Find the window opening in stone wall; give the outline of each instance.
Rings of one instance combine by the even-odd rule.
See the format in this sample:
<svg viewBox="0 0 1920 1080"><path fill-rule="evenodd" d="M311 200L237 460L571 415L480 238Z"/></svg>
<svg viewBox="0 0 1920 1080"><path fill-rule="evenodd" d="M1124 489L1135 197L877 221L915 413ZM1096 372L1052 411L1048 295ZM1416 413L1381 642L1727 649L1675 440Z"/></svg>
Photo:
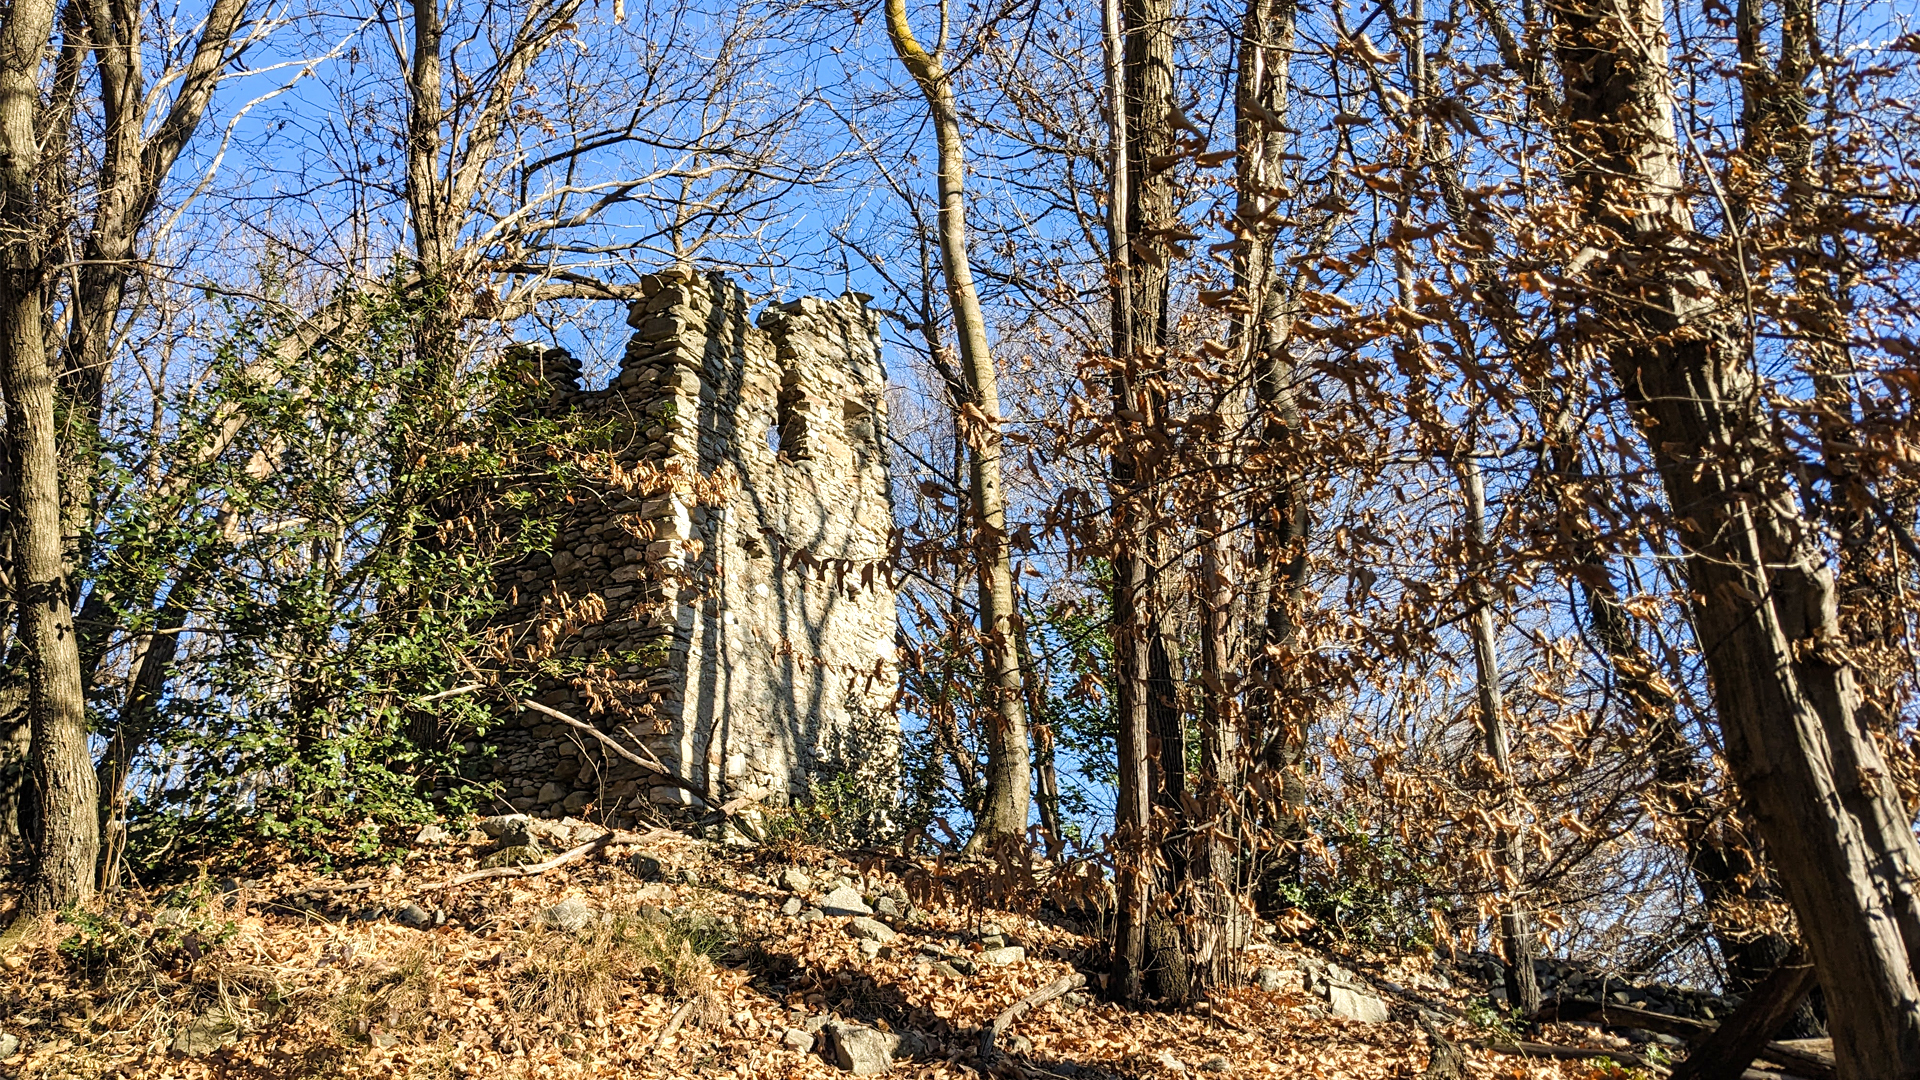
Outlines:
<svg viewBox="0 0 1920 1080"><path fill-rule="evenodd" d="M783 387L778 399L777 438L776 451L790 460L802 460L809 457L809 424L805 409L806 394L799 386L790 385Z"/></svg>
<svg viewBox="0 0 1920 1080"><path fill-rule="evenodd" d="M875 436L872 412L861 402L856 399L848 398L843 403L843 428L850 442L859 444L870 443Z"/></svg>

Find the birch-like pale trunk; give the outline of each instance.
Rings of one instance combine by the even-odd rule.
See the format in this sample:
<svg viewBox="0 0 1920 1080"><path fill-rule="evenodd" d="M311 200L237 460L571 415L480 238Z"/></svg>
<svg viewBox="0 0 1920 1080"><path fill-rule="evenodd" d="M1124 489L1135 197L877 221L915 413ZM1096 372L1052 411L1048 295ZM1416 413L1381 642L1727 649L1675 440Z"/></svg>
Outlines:
<svg viewBox="0 0 1920 1080"><path fill-rule="evenodd" d="M897 55L924 96L936 134L939 251L968 400L962 404L958 421L969 448L969 482L979 577L979 606L991 703L988 712L986 791L967 850L979 852L998 840L1024 836L1031 808L1031 764L1021 669L1015 641L1016 612L1003 471L1004 450L997 373L969 260L966 234L965 155L954 88L937 49L931 54L916 39L908 20L905 0L887 0L887 28Z"/></svg>
<svg viewBox="0 0 1920 1080"><path fill-rule="evenodd" d="M1500 814L1510 823L1492 841L1507 897L1499 916L1500 935L1507 962L1506 985L1509 1006L1517 1007L1523 1016L1531 1017L1541 1006L1541 990L1534 970L1532 933L1525 905L1525 813L1514 769L1502 687L1494 612L1496 592L1483 577L1488 568L1484 555L1488 548L1485 495L1482 474L1470 448L1458 465L1465 507L1465 522L1473 607L1469 624L1475 662L1479 729L1499 794Z"/></svg>

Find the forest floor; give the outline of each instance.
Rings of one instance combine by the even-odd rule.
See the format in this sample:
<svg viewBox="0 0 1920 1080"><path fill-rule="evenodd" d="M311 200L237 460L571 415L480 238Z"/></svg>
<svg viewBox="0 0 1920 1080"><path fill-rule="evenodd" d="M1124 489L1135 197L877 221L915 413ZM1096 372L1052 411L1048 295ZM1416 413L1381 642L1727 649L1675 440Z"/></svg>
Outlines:
<svg viewBox="0 0 1920 1080"><path fill-rule="evenodd" d="M742 848L659 833L621 836L541 874L438 887L477 867L489 848L457 839L415 846L389 865L325 876L282 855L202 873L195 884L126 892L86 910L18 924L0 947L0 1076L28 1078L571 1077L838 1077L833 1037L884 1042L898 1055L888 1075L902 1077L1004 1076L1085 1080L1158 1077L1417 1078L1428 1074L1431 1043L1395 987L1466 1017L1479 986L1448 988L1427 957L1265 942L1245 958L1277 989L1241 988L1216 995L1201 1013L1124 1008L1077 989L1030 1010L1005 1029L992 1063L977 1058L979 1030L1029 994L1094 967L1100 948L1085 928L980 877L965 888L926 889L927 882L967 883L939 866L796 845ZM1617 1066L1594 1060L1546 1060L1463 1045L1465 1077L1516 1080L1627 1077ZM1300 973L1331 962L1380 987L1391 1019L1370 1023L1337 1018ZM849 885L875 904L881 928L816 911L823 899ZM1551 1042L1620 1048L1625 1042L1569 1025L1545 1033ZM1464 1045L1490 1034L1463 1019L1444 1029ZM10 920L16 895L0 893L0 923ZM957 900L966 891L1000 894L985 904Z"/></svg>

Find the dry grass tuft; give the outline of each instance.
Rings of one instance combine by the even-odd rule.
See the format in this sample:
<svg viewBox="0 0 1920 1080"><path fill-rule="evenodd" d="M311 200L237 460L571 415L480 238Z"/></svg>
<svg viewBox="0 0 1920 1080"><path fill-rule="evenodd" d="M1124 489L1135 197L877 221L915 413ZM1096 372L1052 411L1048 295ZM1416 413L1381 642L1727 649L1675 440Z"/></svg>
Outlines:
<svg viewBox="0 0 1920 1080"><path fill-rule="evenodd" d="M350 1040L361 1040L375 1034L416 1034L424 1028L444 994L442 979L447 953L444 943L427 937L403 950L391 964L367 970L327 1002L326 1011L333 1031Z"/></svg>
<svg viewBox="0 0 1920 1080"><path fill-rule="evenodd" d="M600 1020L635 983L678 1000L696 1002L696 1017L719 1016L721 998L714 957L724 944L715 935L683 920L651 919L632 913L613 913L577 932L541 929L524 938L509 983L513 1010L527 1020L586 1025Z"/></svg>

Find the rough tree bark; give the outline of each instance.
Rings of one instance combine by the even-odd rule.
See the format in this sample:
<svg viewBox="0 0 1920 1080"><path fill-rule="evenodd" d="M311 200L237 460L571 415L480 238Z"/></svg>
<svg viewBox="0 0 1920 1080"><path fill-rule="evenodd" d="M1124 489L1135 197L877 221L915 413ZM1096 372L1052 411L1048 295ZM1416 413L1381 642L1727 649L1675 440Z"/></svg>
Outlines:
<svg viewBox="0 0 1920 1080"><path fill-rule="evenodd" d="M1148 583L1137 523L1139 470L1123 437L1111 453L1109 465L1112 542L1111 620L1114 643L1117 779L1114 835L1118 900L1108 993L1123 1001L1137 1001L1142 995L1147 952L1146 928L1153 896L1148 844L1152 831L1149 756L1150 724L1148 694L1150 643L1137 610ZM1111 289L1113 385L1116 431L1124 437L1127 412L1132 412L1135 355L1134 314L1134 278L1130 248L1131 157L1122 0L1103 0L1103 59L1109 115L1108 230Z"/></svg>
<svg viewBox="0 0 1920 1080"><path fill-rule="evenodd" d="M915 39L903 0L887 0L887 27L896 53L923 94L936 132L939 246L966 393L958 423L969 445L969 482L979 574L979 604L990 693L986 791L967 850L978 852L1000 839L1025 835L1031 808L1030 751L1020 660L1015 647L1016 610L1003 475L1003 447L997 376L967 250L964 183L966 167L956 98L938 46L931 54Z"/></svg>
<svg viewBox="0 0 1920 1080"><path fill-rule="evenodd" d="M1209 500L1200 525L1201 709L1199 726L1201 771L1194 786L1201 817L1194 825L1194 852L1187 869L1194 917L1189 936L1197 976L1204 987L1221 984L1231 976L1228 960L1244 925L1238 865L1249 739L1267 733L1281 715L1269 652L1286 646L1306 564L1296 542L1304 532L1304 510L1290 476L1271 486L1272 498L1238 496L1240 459L1224 447L1210 460L1210 469L1226 490ZM1283 121L1290 103L1290 66L1295 14L1294 0L1249 0L1243 13L1235 77L1235 212L1232 220L1234 288L1230 301L1229 350L1224 382L1239 391L1253 378L1255 413L1247 418L1228 402L1222 429L1236 435L1250 419L1257 439L1284 453L1294 426L1286 302L1275 261L1276 220L1287 144ZM1243 516L1253 520L1254 586L1245 609L1261 622L1243 629L1236 620L1232 532ZM1296 768L1287 768L1282 784L1288 818L1296 816L1305 793ZM1241 671L1250 661L1268 672L1252 702L1243 709ZM1278 745L1296 749L1304 740L1287 732Z"/></svg>
<svg viewBox="0 0 1920 1080"><path fill-rule="evenodd" d="M1588 628L1611 671L1614 688L1646 740L1653 766L1652 798L1677 825L1693 879L1714 916L1713 930L1734 988L1743 988L1768 975L1793 946L1780 932L1755 930L1729 921L1724 913L1770 889L1771 873L1747 843L1733 836L1724 811L1708 803L1702 753L1681 726L1676 693L1655 658L1642 646L1612 578L1608 554L1598 536L1590 490L1598 483L1586 460L1585 438L1576 423L1576 401L1554 385L1550 342L1532 333L1521 314L1513 284L1502 277L1491 251L1473 251L1466 256L1473 278L1475 304L1514 363L1520 387L1532 404L1542 426L1544 478L1561 518L1559 532L1568 546L1562 553L1587 613ZM1466 235L1489 227L1469 205L1455 150L1436 153L1428 164L1452 225ZM1795 1034L1813 1035L1825 1032L1810 1004L1796 1020ZM1538 75L1516 55L1507 59L1516 76ZM1463 343L1472 335L1456 334Z"/></svg>
<svg viewBox="0 0 1920 1080"><path fill-rule="evenodd" d="M1667 59L1664 0L1594 0L1554 4L1554 49L1565 84L1567 123L1561 146L1580 211L1592 234L1585 341L1604 355L1651 449L1679 527L1696 626L1713 687L1730 768L1780 874L1826 991L1835 1050L1842 1074L1862 1080L1920 1077L1920 897L1920 851L1886 765L1865 723L1824 554L1784 481L1745 331L1726 294L1683 247L1695 229L1684 197Z"/></svg>
<svg viewBox="0 0 1920 1080"><path fill-rule="evenodd" d="M94 776L87 740L85 698L73 621L71 572L63 536L55 383L44 336L45 297L49 282L46 208L39 197L43 166L36 129L42 60L49 46L55 10L53 0L16 0L0 28L0 253L0 386L5 392L9 434L15 453L16 593L23 644L28 654L28 708L32 740L29 796L32 801L30 848L35 864L24 898L24 912L35 913L86 899L92 892L98 841Z"/></svg>

